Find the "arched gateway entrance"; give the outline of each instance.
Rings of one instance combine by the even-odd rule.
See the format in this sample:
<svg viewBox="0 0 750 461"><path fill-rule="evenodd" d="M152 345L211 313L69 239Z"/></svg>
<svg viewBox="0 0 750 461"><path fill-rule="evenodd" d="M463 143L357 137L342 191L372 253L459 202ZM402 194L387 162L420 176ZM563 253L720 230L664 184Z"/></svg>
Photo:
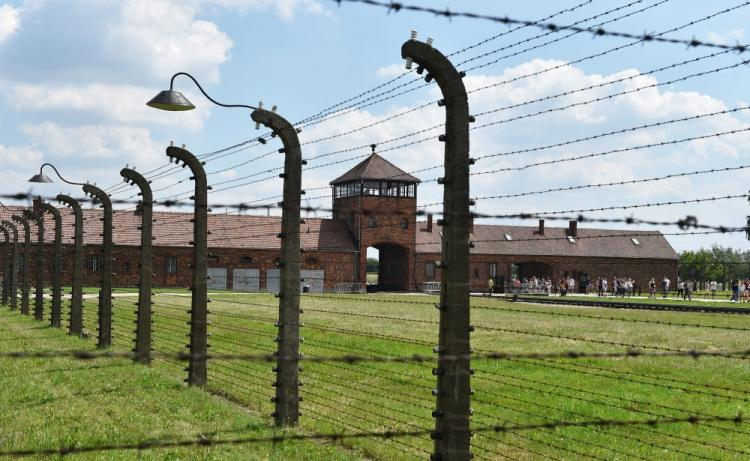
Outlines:
<svg viewBox="0 0 750 461"><path fill-rule="evenodd" d="M408 290L409 278L409 264L408 249L400 245L388 243L370 245L379 250L378 281L378 287L380 291L404 291Z"/></svg>

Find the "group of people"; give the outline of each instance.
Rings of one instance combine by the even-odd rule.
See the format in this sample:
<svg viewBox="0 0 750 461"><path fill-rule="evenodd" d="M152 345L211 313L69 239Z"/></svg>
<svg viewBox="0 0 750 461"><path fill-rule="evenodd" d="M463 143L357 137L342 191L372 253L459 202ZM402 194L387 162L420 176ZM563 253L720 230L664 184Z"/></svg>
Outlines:
<svg viewBox="0 0 750 461"><path fill-rule="evenodd" d="M750 302L750 280L733 280L731 283L732 296L731 300L734 302Z"/></svg>
<svg viewBox="0 0 750 461"><path fill-rule="evenodd" d="M553 284L550 278L545 278L533 276L529 279L525 278L521 279L515 277L511 279L511 284L515 293L547 294L551 294L553 291ZM490 278L490 287L494 286L494 282Z"/></svg>
<svg viewBox="0 0 750 461"><path fill-rule="evenodd" d="M571 276L561 275L556 283L549 277L536 277L524 278L512 277L509 288L513 293L522 294L544 294L548 295L557 294L561 296L578 292L577 281ZM595 293L599 296L604 297L609 295L625 297L642 295L642 288L636 279L624 277L597 277L581 282L580 291L587 294ZM678 280L676 286L672 288L672 281L666 276L659 280L651 278L648 283L649 299L655 299L660 294L663 299L668 298L670 290L676 288L677 297L686 300L691 300L695 292L699 289L698 282L691 280ZM731 301L740 302L750 303L750 280L738 280L731 281ZM717 281L710 281L705 283L705 288L711 298L715 298L720 285ZM491 277L489 284L489 290L491 294L494 289L494 281Z"/></svg>
<svg viewBox="0 0 750 461"><path fill-rule="evenodd" d="M596 277L594 280L586 285L586 293L592 293L595 288L598 296L606 296L610 294L614 296L619 296L623 297L628 296L633 296L637 293L640 297L641 291L640 285L633 278L613 277L611 287L606 277Z"/></svg>

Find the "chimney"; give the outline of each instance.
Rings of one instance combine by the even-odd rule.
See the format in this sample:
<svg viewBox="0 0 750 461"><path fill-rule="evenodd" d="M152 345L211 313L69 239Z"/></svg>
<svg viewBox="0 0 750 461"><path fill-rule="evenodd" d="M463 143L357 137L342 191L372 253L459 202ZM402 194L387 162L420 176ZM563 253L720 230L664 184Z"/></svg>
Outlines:
<svg viewBox="0 0 750 461"><path fill-rule="evenodd" d="M44 214L44 210L42 206L42 201L41 196L37 196L33 201L33 212L36 214Z"/></svg>
<svg viewBox="0 0 750 461"><path fill-rule="evenodd" d="M545 226L545 220L543 219L539 219L538 224L538 235L543 236L544 236Z"/></svg>
<svg viewBox="0 0 750 461"><path fill-rule="evenodd" d="M474 230L474 215L472 212L469 217L469 233L472 234L473 234Z"/></svg>
<svg viewBox="0 0 750 461"><path fill-rule="evenodd" d="M423 231L428 232L432 232L433 224L433 216L432 214L428 214L427 217L427 221L426 228L422 229Z"/></svg>
<svg viewBox="0 0 750 461"><path fill-rule="evenodd" d="M569 220L569 225L568 234L572 237L577 237L577 221L573 220L571 220L570 222Z"/></svg>

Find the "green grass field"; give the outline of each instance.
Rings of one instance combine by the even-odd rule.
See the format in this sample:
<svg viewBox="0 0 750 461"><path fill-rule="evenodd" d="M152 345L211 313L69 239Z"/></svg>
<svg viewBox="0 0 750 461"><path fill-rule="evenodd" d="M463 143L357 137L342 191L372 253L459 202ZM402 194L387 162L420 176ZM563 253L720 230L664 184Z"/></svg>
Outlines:
<svg viewBox="0 0 750 461"><path fill-rule="evenodd" d="M2 430L0 437L0 451L44 449L68 446L85 446L117 443L128 444L155 439L171 441L209 437L220 439L243 437L269 437L279 432L269 428L265 418L259 417L232 403L199 390L187 388L162 366L148 367L137 365L126 359L100 359L80 362L70 358L40 358L0 359L3 371L0 377L0 418ZM87 460L264 460L269 459L282 460L295 459L340 460L359 459L355 454L338 448L311 442L292 442L283 444L228 445L215 447L165 448L147 451L116 451L70 455L64 459ZM94 350L93 341L66 336L60 331L3 308L0 312L0 351L29 351ZM38 456L23 459L55 459L59 458ZM0 459L11 458L0 454Z"/></svg>
<svg viewBox="0 0 750 461"><path fill-rule="evenodd" d="M644 357L623 359L474 360L472 425L536 423L593 419L641 419L703 415L731 416L748 410L750 369L746 360L731 358ZM515 304L498 299L472 298L473 347L476 352L624 351L627 347L608 343L679 349L731 350L746 349L750 317L733 315L638 311ZM355 364L307 362L303 371L301 431L367 431L431 429L433 425L433 364L359 363ZM649 460L716 459L747 459L750 454L750 426L726 423L680 424L610 428L562 428L502 434L477 433L471 442L477 459L645 459ZM437 297L416 295L312 295L303 295L303 352L309 356L355 354L372 356L431 355L437 340ZM277 299L267 294L211 293L211 352L269 353L275 350ZM241 408L251 411L253 424L271 425L272 364L213 360L209 364L209 391L235 402L235 406L204 397L206 401L242 416ZM349 440L333 456L316 444L310 455L300 456L301 445L286 453L287 459L314 459L318 456L405 460L428 458L433 444L429 437ZM157 352L185 351L190 294L174 292L154 296L154 347ZM205 394L181 388L184 364L157 359L150 369L120 362L132 377L155 376L178 398L192 401ZM125 405L109 419L105 411L98 415L96 438L83 438L79 443L153 437L146 427L105 429L138 408ZM115 299L113 336L116 350L130 350L136 297L128 296ZM25 435L10 446L45 446L78 440L76 436L61 439L71 421L60 417L39 432L17 429ZM194 435L196 430L221 430L213 426L171 431L190 410L164 416L159 433ZM39 424L49 415L65 412L53 404L42 403L27 416ZM161 400L161 391L145 387L122 398ZM43 333L64 343L92 347L93 342L66 338L50 328ZM86 328L95 336L96 303L86 303ZM26 347L21 332L1 343L7 351ZM83 378L101 388L114 382L104 373ZM34 341L35 348L60 348L62 343L42 344ZM80 432L90 424L85 419L75 424ZM65 362L61 368L92 365ZM106 397L100 398L100 405L109 405ZM259 458L269 457L269 452L260 452ZM3 313L4 319L19 314Z"/></svg>

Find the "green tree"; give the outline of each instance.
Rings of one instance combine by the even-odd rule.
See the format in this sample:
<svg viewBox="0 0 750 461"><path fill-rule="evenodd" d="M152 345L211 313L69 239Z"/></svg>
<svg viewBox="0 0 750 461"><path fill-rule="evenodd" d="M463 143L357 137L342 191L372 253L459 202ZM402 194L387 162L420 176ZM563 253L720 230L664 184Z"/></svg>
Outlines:
<svg viewBox="0 0 750 461"><path fill-rule="evenodd" d="M378 272L379 264L379 260L375 258L368 257L366 261L366 272L371 273L376 273Z"/></svg>
<svg viewBox="0 0 750 461"><path fill-rule="evenodd" d="M695 280L703 283L709 281L714 280L722 283L726 283L738 278L750 278L750 251L735 249L714 244L710 249L700 249L696 251L685 251L680 255L679 266L679 275L684 280Z"/></svg>

